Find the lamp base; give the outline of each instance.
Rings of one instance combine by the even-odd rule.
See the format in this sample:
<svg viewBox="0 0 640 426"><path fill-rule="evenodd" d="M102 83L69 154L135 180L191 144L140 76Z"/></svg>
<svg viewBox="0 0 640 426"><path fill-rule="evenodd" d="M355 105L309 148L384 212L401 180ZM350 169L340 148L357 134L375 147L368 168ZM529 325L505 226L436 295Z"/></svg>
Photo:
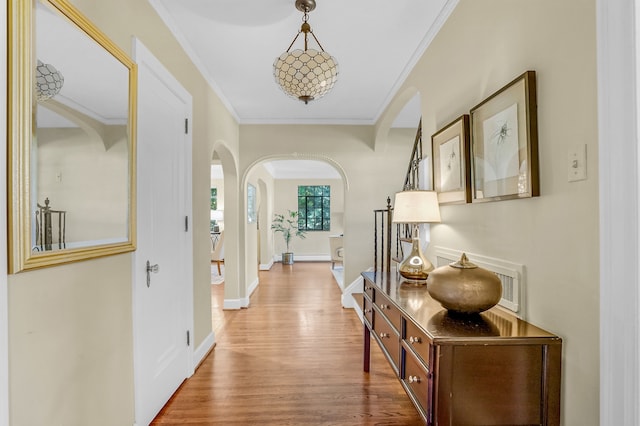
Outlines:
<svg viewBox="0 0 640 426"><path fill-rule="evenodd" d="M426 281L430 272L435 269L429 260L425 258L421 250L419 238L415 237L412 240L412 249L409 255L399 266L398 270L401 276L413 283L426 285Z"/></svg>

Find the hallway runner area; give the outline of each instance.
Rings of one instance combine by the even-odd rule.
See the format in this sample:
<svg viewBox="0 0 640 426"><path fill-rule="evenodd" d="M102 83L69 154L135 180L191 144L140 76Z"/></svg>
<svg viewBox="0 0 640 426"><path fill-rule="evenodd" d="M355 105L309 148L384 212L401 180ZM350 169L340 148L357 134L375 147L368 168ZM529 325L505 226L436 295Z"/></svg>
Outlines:
<svg viewBox="0 0 640 426"><path fill-rule="evenodd" d="M224 323L216 332L216 346L191 378L186 381L154 420L153 425L199 424L210 425L422 425L421 419L377 345L372 344L371 373L363 373L363 327L354 310L341 308L341 293L334 280L329 263L298 262L293 265L275 264L270 271L260 271L258 288L251 297L249 309L222 312ZM212 286L212 291L217 291L221 286Z"/></svg>

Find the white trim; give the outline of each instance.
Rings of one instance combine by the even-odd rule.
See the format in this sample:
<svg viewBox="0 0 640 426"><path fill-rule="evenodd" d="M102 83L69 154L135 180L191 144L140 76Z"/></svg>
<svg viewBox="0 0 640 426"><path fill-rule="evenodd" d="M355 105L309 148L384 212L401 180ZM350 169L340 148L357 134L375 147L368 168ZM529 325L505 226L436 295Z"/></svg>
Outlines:
<svg viewBox="0 0 640 426"><path fill-rule="evenodd" d="M7 269L6 262L2 261L0 265L0 426L9 426L9 347L8 283ZM6 31L1 31L0 36L0 81L7 82L7 36ZM7 102L6 83L0 87L0 108L0 134L7 135ZM0 259L7 259L7 231L6 226L0 226ZM6 166L2 169L6 171L7 157L6 159L7 138L3 137L0 146L0 163ZM0 210L0 223L7 224L6 202L7 197L3 197ZM0 14L0 26L7 29L7 7L2 7ZM6 173L0 173L0 186L7 194Z"/></svg>
<svg viewBox="0 0 640 426"><path fill-rule="evenodd" d="M342 295L341 299L342 307L345 308L353 308L355 300L353 298L353 293L363 293L363 284L364 280L362 276L358 276L353 282L346 287Z"/></svg>
<svg viewBox="0 0 640 426"><path fill-rule="evenodd" d="M228 111L239 124L240 119L231 103L217 83L213 80L208 72L206 67L196 53L194 52L183 33L175 23L172 17L160 0L149 0L149 2L172 33L184 51L196 67L203 78L218 97Z"/></svg>
<svg viewBox="0 0 640 426"><path fill-rule="evenodd" d="M266 271L270 270L274 263L274 262L273 258L269 263L266 264L262 264L262 262L259 266L259 270L262 271Z"/></svg>
<svg viewBox="0 0 640 426"><path fill-rule="evenodd" d="M223 309L226 310L238 310L244 308L248 308L250 304L250 298L248 297L243 297L245 298L231 299L224 299L223 305Z"/></svg>
<svg viewBox="0 0 640 426"><path fill-rule="evenodd" d="M298 255L294 253L294 263L297 262L331 262L331 257L329 254L325 255ZM273 262L276 263L281 263L281 255L274 255Z"/></svg>
<svg viewBox="0 0 640 426"><path fill-rule="evenodd" d="M193 227L190 226L179 243L182 248L179 251L181 257L178 260L184 291L181 296L183 318L178 319L190 335L194 337L193 265ZM184 113L187 119L192 123L192 96L139 39L132 37L132 49L135 62L143 65L148 69L171 90L173 94L184 102L185 108ZM179 204L183 209L181 215L187 216L192 224L192 179L190 171L192 164L192 134L190 130L184 137L183 149L180 153L180 182L184 184L180 194ZM135 419L139 421L141 400L140 383L139 337L137 328L140 321L137 309L137 296L136 292L138 275L135 267L138 263L139 250L133 253L132 266L133 317L134 363L134 397ZM186 356L184 368L185 379L189 377L194 373L194 353L193 344L185 346ZM136 190L138 197L140 197L140 190Z"/></svg>
<svg viewBox="0 0 640 426"><path fill-rule="evenodd" d="M354 298L353 306L353 308L354 310L361 322L362 323L364 324L364 316L362 310L362 306L355 304L355 300ZM352 298L353 300L353 297L351 297Z"/></svg>
<svg viewBox="0 0 640 426"><path fill-rule="evenodd" d="M215 338L215 333L212 331L202 342L194 351L194 358L193 369L195 369L204 359L216 343Z"/></svg>
<svg viewBox="0 0 640 426"><path fill-rule="evenodd" d="M247 293L250 297L253 293L257 288L259 284L259 279L257 278L248 286L248 290Z"/></svg>
<svg viewBox="0 0 640 426"><path fill-rule="evenodd" d="M405 66L401 74L383 102L381 103L382 107L375 116L374 124L378 122L387 108L398 93L399 90L406 80L408 76L414 69L419 60L421 59L424 53L449 17L459 2L459 0L448 0L435 20L429 29L427 33Z"/></svg>
<svg viewBox="0 0 640 426"><path fill-rule="evenodd" d="M639 286L640 278L638 266L640 256L639 215L638 201L640 197L637 116L636 90L637 86L634 0L596 0L597 34L599 160L600 258L600 425L635 426L640 424L640 357L639 353L640 329L639 307L640 303Z"/></svg>

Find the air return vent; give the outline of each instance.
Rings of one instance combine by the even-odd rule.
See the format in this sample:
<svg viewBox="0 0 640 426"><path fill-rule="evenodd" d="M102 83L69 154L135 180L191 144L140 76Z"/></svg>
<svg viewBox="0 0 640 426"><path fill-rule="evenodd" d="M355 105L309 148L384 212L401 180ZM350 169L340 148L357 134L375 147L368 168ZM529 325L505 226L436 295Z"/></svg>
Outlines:
<svg viewBox="0 0 640 426"><path fill-rule="evenodd" d="M470 261L482 267L495 273L501 281L503 289L502 298L499 305L512 312L521 319L525 319L523 298L524 292L524 265L514 263L499 259L487 257L467 252L465 252ZM462 253L461 251L435 246L436 267L447 265L460 259Z"/></svg>

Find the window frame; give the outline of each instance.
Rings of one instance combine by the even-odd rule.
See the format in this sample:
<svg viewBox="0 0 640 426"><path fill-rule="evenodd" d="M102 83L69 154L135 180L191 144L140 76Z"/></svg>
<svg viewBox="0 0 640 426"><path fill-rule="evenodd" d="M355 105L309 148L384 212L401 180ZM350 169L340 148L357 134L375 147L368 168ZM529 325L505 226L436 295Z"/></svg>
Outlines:
<svg viewBox="0 0 640 426"><path fill-rule="evenodd" d="M298 203L298 229L310 232L327 232L331 230L331 185L298 185L297 195ZM320 211L320 219L318 223L318 216L313 214L319 207ZM313 209L311 216L309 213L310 208Z"/></svg>

